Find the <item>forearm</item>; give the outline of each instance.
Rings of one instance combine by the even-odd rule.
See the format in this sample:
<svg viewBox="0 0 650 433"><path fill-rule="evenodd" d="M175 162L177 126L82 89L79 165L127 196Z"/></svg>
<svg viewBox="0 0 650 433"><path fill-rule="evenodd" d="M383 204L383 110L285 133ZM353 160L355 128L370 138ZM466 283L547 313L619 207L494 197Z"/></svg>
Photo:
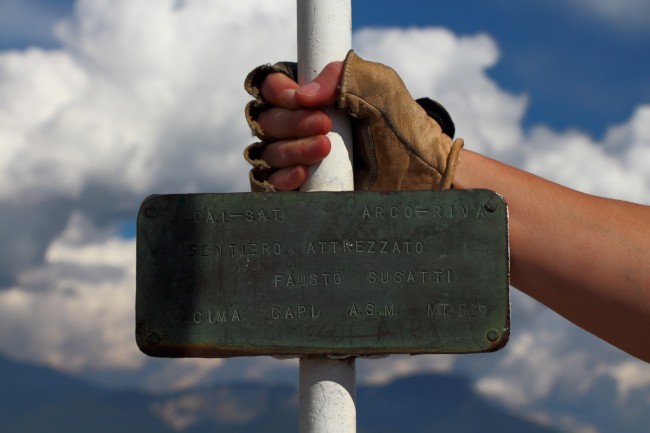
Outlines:
<svg viewBox="0 0 650 433"><path fill-rule="evenodd" d="M650 234L650 208L630 203L600 198L577 192L469 151L463 151L454 182L458 188L489 188L503 195L509 206L510 218L511 268L512 284L580 326L639 358L650 361L650 346L646 334L650 321Z"/></svg>

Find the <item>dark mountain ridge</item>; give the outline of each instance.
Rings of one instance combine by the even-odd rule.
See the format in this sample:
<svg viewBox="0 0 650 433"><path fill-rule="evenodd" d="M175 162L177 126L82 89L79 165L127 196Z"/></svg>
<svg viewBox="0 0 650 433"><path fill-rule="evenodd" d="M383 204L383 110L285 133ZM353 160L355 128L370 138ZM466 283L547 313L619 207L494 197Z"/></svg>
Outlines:
<svg viewBox="0 0 650 433"><path fill-rule="evenodd" d="M0 357L0 430L4 433L26 433L47 431L51 433L96 432L147 433L196 432L245 433L262 431L287 433L298 432L298 390L291 386L250 383L237 383L190 389L185 391L156 396L134 391L114 391L101 388L47 368L16 362ZM484 433L552 433L557 431L538 425L509 413L473 391L468 380L454 375L421 375L404 378L382 386L359 386L357 390L358 432L363 433L422 432L466 433L480 431Z"/></svg>

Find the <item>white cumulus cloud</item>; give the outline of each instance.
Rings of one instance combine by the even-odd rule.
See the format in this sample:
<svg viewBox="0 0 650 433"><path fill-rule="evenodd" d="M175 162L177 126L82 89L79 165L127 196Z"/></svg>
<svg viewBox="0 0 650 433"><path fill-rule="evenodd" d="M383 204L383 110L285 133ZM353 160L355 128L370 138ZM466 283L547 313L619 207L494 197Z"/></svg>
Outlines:
<svg viewBox="0 0 650 433"><path fill-rule="evenodd" d="M67 230L48 247L44 264L17 276L17 285L7 290L0 291L0 338L3 352L15 357L44 363L66 371L74 371L84 368L101 370L106 368L131 369L140 367L145 359L133 345L135 258L135 241L106 236L102 238L88 239L80 231L84 224L80 217L73 217Z"/></svg>
<svg viewBox="0 0 650 433"><path fill-rule="evenodd" d="M0 192L2 224L0 234L6 245L0 253L0 285L6 285L17 272L39 263L48 244L62 231L74 209L84 213L99 224L109 224L117 218L131 216L141 198L153 192L227 191L247 189L245 170L240 151L250 136L241 112L247 98L242 89L243 76L258 63L291 56L295 49L295 22L288 13L293 4L287 1L252 5L246 2L168 1L78 1L74 16L56 28L64 48L50 51L35 49L0 54Z"/></svg>

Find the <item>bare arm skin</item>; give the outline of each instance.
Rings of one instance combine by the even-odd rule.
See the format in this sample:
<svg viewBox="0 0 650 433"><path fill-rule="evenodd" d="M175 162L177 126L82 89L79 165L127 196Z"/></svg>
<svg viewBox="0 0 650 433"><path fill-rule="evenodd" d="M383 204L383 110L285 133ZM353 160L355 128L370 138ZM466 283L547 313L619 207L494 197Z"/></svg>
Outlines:
<svg viewBox="0 0 650 433"><path fill-rule="evenodd" d="M650 207L583 194L469 151L463 151L455 179L458 188L489 188L502 194L508 203L510 216L511 272L513 285L581 327L625 351L646 361L650 361L650 342L647 337L650 319Z"/></svg>
<svg viewBox="0 0 650 433"><path fill-rule="evenodd" d="M640 359L650 362L650 340L646 337L650 325L650 207L583 194L467 150L462 150L454 182L456 188L484 188L493 190L503 195L509 206L512 284L581 327ZM262 85L263 96L278 107L262 115L259 120L262 127L273 132L278 141L265 149L262 156L277 170L269 180L280 190L294 190L306 180L308 165L319 161L329 153L330 145L325 134L331 126L331 120L318 107L328 106L334 102L341 69L340 62L329 65L315 81L317 85L301 87L281 74L271 74Z"/></svg>

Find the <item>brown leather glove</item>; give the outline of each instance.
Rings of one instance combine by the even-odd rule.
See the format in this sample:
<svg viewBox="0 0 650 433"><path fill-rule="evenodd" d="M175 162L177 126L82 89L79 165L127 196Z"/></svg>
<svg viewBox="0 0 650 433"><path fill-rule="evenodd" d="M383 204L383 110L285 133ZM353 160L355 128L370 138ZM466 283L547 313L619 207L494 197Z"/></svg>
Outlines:
<svg viewBox="0 0 650 433"><path fill-rule="evenodd" d="M412 189L447 189L451 187L459 154L463 144L462 138L452 142L451 136L444 133L440 124L427 114L426 110L412 98L401 79L394 70L382 64L366 61L350 51L345 60L338 102L338 107L345 110L353 117L355 184L355 189L381 191ZM446 127L453 132L453 124Z"/></svg>
<svg viewBox="0 0 650 433"><path fill-rule="evenodd" d="M353 134L355 190L387 191L413 189L446 189L451 187L456 166L463 143L462 139L452 140L454 129L453 122L442 106L428 99L413 100L401 79L394 70L382 64L365 61L350 50L345 60L338 101L338 107L347 111L352 117ZM267 65L258 68L249 74L245 83L246 90L257 99L247 105L246 113L249 124L255 135L264 140L264 134L256 121L257 115L269 105L262 100L259 89L265 77L271 72L283 72L292 79L296 78L295 65L285 62L271 66ZM266 141L249 146L245 152L245 157L253 166L250 175L252 191L274 191L273 186L266 180L272 171L270 166L258 157Z"/></svg>
<svg viewBox="0 0 650 433"><path fill-rule="evenodd" d="M263 65L256 68L247 75L244 85L246 91L255 98L246 105L245 112L246 118L250 128L254 135L264 141L254 143L248 146L244 151L244 157L253 167L249 173L249 178L252 192L275 191L275 187L267 181L268 177L273 173L272 167L265 161L260 156L262 150L269 142L257 120L260 113L264 110L272 106L262 98L261 91L261 86L264 80L269 74L277 72L282 73L297 82L297 64L292 62L280 62L273 65Z"/></svg>

